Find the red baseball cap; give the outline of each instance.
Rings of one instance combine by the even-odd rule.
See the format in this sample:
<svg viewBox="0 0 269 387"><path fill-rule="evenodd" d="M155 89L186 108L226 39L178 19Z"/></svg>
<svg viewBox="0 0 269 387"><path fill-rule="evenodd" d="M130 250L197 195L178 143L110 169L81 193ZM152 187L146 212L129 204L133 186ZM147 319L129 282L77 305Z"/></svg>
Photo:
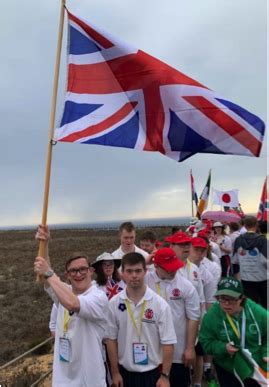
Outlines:
<svg viewBox="0 0 269 387"><path fill-rule="evenodd" d="M170 272L174 272L184 266L184 264L176 255L173 249L165 247L160 249L155 253L154 258L154 260L153 258L155 264L159 266L166 271Z"/></svg>
<svg viewBox="0 0 269 387"><path fill-rule="evenodd" d="M191 239L191 243L193 247L198 247L205 248L205 250L208 246L207 242L202 238L200 237L196 237Z"/></svg>
<svg viewBox="0 0 269 387"><path fill-rule="evenodd" d="M209 234L211 234L211 230L206 229L204 230L203 230L199 232L198 232L197 236L203 238L204 238L204 237L208 239Z"/></svg>
<svg viewBox="0 0 269 387"><path fill-rule="evenodd" d="M170 241L173 244L183 244L190 243L191 241L191 237L186 234L187 233L182 232L178 232L171 236Z"/></svg>
<svg viewBox="0 0 269 387"><path fill-rule="evenodd" d="M163 244L163 242L158 240L155 242L155 246L158 247L162 246Z"/></svg>

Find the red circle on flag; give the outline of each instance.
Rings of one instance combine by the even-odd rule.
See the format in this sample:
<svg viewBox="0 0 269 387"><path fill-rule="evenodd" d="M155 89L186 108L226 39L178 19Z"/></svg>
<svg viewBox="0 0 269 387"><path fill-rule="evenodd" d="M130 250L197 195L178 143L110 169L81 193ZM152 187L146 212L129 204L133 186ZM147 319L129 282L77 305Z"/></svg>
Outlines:
<svg viewBox="0 0 269 387"><path fill-rule="evenodd" d="M225 203L229 203L231 200L231 196L228 194L226 193L222 195L222 201Z"/></svg>

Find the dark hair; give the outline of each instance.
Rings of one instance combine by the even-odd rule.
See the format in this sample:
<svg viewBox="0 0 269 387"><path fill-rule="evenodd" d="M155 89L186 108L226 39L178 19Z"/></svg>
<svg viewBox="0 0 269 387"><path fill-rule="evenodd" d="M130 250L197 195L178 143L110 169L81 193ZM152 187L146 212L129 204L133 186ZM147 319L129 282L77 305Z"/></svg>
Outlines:
<svg viewBox="0 0 269 387"><path fill-rule="evenodd" d="M135 265L141 263L143 266L144 270L146 270L146 264L145 259L142 254L136 252L132 252L124 255L121 262L122 270L123 271L124 271L125 265Z"/></svg>
<svg viewBox="0 0 269 387"><path fill-rule="evenodd" d="M171 230L171 233L172 235L179 231L181 231L180 227L178 226L173 226Z"/></svg>
<svg viewBox="0 0 269 387"><path fill-rule="evenodd" d="M119 228L120 234L123 230L127 230L125 231L130 232L135 231L135 227L133 223L131 222L125 222L121 224Z"/></svg>
<svg viewBox="0 0 269 387"><path fill-rule="evenodd" d="M100 261L95 265L96 281L99 286L102 286L106 284L107 283L107 279L103 271L102 264L103 261ZM121 281L121 277L117 267L114 261L114 269L112 275L112 279L117 282Z"/></svg>
<svg viewBox="0 0 269 387"><path fill-rule="evenodd" d="M247 300L247 299L245 295L241 295L239 298L241 299L240 306L244 307Z"/></svg>
<svg viewBox="0 0 269 387"><path fill-rule="evenodd" d="M260 221L258 222L259 228L259 232L262 234L267 234L268 226L267 221Z"/></svg>
<svg viewBox="0 0 269 387"><path fill-rule="evenodd" d="M205 240L208 246L207 247L207 253L206 257L211 261L213 261L212 254L212 250L210 245L210 241L209 238L208 238L205 236L199 236L199 238L201 238Z"/></svg>
<svg viewBox="0 0 269 387"><path fill-rule="evenodd" d="M228 225L230 226L230 230L233 231L238 231L240 227L239 223L235 222L232 222Z"/></svg>
<svg viewBox="0 0 269 387"><path fill-rule="evenodd" d="M70 267L71 262L73 262L73 261L81 258L85 258L89 266L89 260L86 254L85 254L81 252L76 252L72 254L71 255L67 260L65 263L65 269L67 272L69 265Z"/></svg>
<svg viewBox="0 0 269 387"><path fill-rule="evenodd" d="M157 239L155 234L151 231L145 231L147 232L143 232L140 237L140 241L144 240L148 240L152 243L155 243Z"/></svg>
<svg viewBox="0 0 269 387"><path fill-rule="evenodd" d="M247 216L246 216L244 220L244 224L247 229L252 228L258 227L257 226L257 218L254 216L249 216L251 215Z"/></svg>

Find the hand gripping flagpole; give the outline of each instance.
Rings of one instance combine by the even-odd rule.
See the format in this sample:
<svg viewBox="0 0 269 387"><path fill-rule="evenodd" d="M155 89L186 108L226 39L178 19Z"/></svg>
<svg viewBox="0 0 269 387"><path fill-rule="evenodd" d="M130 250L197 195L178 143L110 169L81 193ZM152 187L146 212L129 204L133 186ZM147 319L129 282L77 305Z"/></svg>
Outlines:
<svg viewBox="0 0 269 387"><path fill-rule="evenodd" d="M53 90L51 104L50 120L49 125L48 139L47 158L46 165L45 180L43 202L42 219L41 223L43 226L47 226L47 217L48 205L51 171L52 155L53 141L55 122L56 108L58 88L60 62L62 43L64 22L65 0L61 0L60 18L59 23L58 37L54 75ZM46 241L41 240L39 243L39 248L38 255L43 257L48 260L48 257L46 253ZM43 276L37 275L37 281L41 282Z"/></svg>

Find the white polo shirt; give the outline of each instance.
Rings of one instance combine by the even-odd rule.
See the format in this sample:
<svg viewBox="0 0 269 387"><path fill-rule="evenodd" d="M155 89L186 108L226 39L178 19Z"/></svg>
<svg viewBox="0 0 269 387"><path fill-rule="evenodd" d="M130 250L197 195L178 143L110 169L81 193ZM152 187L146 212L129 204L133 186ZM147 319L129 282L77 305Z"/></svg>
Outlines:
<svg viewBox="0 0 269 387"><path fill-rule="evenodd" d="M116 258L114 259L122 259L122 258L126 253L123 251L121 246L111 254ZM147 258L149 254L147 252L140 248L135 245L134 246L135 250L133 251L141 254L142 254L145 259Z"/></svg>
<svg viewBox="0 0 269 387"><path fill-rule="evenodd" d="M187 259L185 266L179 269L179 274L180 274L185 278L191 282L195 288L198 294L200 299L200 303L205 303L205 297L203 288L203 284L201 278L201 277L198 266L191 262Z"/></svg>
<svg viewBox="0 0 269 387"><path fill-rule="evenodd" d="M210 260L206 257L204 257L200 264L200 268L204 266L205 266L206 269L211 273L216 284L217 285L221 277L221 268L219 264L215 262ZM217 291L217 288L216 289Z"/></svg>
<svg viewBox="0 0 269 387"><path fill-rule="evenodd" d="M167 301L171 308L174 326L177 338L177 342L174 346L173 363L182 363L183 361L182 356L186 348L187 330L187 320L193 320L198 321L200 318L200 299L196 290L189 280L186 279L178 273L173 280L161 280L154 270L147 272L145 281L149 287L163 297Z"/></svg>
<svg viewBox="0 0 269 387"><path fill-rule="evenodd" d="M46 289L47 292L55 302L57 307L57 313L55 343L54 348L53 375L52 387L106 387L106 380L104 362L102 356L102 341L107 328L108 308L108 301L104 292L98 289L94 284L87 291L78 296L80 303L80 309L79 313L74 313L70 318L68 326L68 335L71 345L71 358L69 362L61 361L59 355L59 338L63 336L64 322L64 312L65 308L60 304L54 292L50 287Z"/></svg>
<svg viewBox="0 0 269 387"><path fill-rule="evenodd" d="M124 368L131 372L143 372L152 370L159 366L162 362L162 344L176 344L176 336L173 324L171 309L165 300L148 287L143 297L136 306L132 301L128 299L125 289L110 300L109 307L108 334L105 336L110 339L118 341L118 361ZM138 343L139 339L128 312L125 300L129 301L138 330L140 327L140 316L143 305L145 310L143 314L140 343L147 343L148 349L148 364L144 365L134 364L133 357L133 343Z"/></svg>
<svg viewBox="0 0 269 387"><path fill-rule="evenodd" d="M216 301L215 296L217 289L217 285L216 280L205 265L201 265L201 263L200 262L199 270L202 281L204 294L206 303L213 303Z"/></svg>

